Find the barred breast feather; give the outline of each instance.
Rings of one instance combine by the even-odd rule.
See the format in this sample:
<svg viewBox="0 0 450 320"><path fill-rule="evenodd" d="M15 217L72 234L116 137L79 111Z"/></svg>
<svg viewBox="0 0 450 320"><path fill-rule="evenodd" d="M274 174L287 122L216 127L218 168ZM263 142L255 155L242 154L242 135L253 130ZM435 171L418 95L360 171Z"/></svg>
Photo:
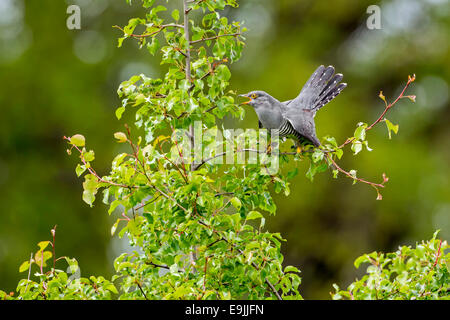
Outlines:
<svg viewBox="0 0 450 320"><path fill-rule="evenodd" d="M315 144L317 144L312 141L295 130L289 120L285 119L279 129L277 130L278 132L279 137L285 137L293 139L299 142L300 143L304 143L306 142Z"/></svg>

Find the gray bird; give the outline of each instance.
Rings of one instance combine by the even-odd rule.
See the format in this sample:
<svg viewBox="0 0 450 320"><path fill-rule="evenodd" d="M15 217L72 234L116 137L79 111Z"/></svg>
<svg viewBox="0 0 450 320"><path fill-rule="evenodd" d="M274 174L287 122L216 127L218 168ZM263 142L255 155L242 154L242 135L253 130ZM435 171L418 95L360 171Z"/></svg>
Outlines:
<svg viewBox="0 0 450 320"><path fill-rule="evenodd" d="M335 70L333 66L325 67L321 64L311 76L302 89L298 96L292 100L281 102L264 91L253 91L240 96L250 99L243 103L252 106L255 110L258 116L259 122L259 128L274 129L278 130L279 136L293 138L298 144L312 144L317 147L321 144L316 134L314 118L317 111L337 96L348 84L339 82L344 78L342 74L334 74Z"/></svg>

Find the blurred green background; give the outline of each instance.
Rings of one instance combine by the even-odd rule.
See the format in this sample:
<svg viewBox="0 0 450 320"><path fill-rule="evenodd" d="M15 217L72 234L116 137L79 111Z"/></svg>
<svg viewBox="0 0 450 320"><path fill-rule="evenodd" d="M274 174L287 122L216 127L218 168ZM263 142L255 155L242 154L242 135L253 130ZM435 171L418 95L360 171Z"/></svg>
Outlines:
<svg viewBox="0 0 450 320"><path fill-rule="evenodd" d="M377 97L380 90L391 100L398 95L409 74L417 74L417 80L407 93L418 95L415 105L407 99L400 101L387 116L392 122L400 124L399 134L389 139L383 122L373 129L368 137L372 152L365 151L353 157L349 149L341 163L344 168L358 170L358 175L380 182L384 171L391 178L383 192L384 201L376 201L376 191L365 185L352 183L346 178L332 179L329 172L318 175L313 184L304 177L308 163L300 163L300 173L292 183L290 196L277 195L278 216L268 218L268 229L280 232L289 241L283 247L286 262L302 269L302 294L309 299L328 299L334 282L344 287L364 270L354 270L353 260L364 252L395 250L399 244L413 244L418 240L430 238L435 229L441 229L440 237L450 239L450 112L449 103L450 59L450 6L448 0L388 0L384 1L344 0L242 0L239 9L227 10L225 14L236 20L244 20L249 30L242 60L232 66L232 88L241 93L256 89L265 90L281 100L293 99L318 64L334 65L345 77L348 87L338 98L320 111L316 118L318 136L333 135L341 142L353 133L357 122L373 122L383 109L383 102ZM129 18L145 15L137 0L131 7L122 0L0 0L0 289L14 291L18 280L27 276L18 272L19 265L37 250L36 242L50 239L50 229L57 224L57 256L66 255L78 258L82 275L111 275L113 258L127 248L123 241L111 239L110 230L114 218L107 216L107 207L98 200L92 209L81 200L82 182L75 175L76 156L67 156L63 135L84 134L96 155L95 167L100 174L107 174L118 147L113 138L112 133L123 129L123 123L116 120L114 110L121 104L115 92L121 81L139 72L156 78L164 72L158 61L144 50L139 51L135 42L127 41L121 49L116 48L118 37L122 34L112 25L125 25ZM75 3L81 7L82 30L67 30L67 6ZM381 7L382 29L370 30L366 27L367 7L375 3ZM257 127L257 117L249 108L244 123L228 120L226 126ZM170 0L169 7L179 7L179 1ZM130 112L123 122L133 123Z"/></svg>

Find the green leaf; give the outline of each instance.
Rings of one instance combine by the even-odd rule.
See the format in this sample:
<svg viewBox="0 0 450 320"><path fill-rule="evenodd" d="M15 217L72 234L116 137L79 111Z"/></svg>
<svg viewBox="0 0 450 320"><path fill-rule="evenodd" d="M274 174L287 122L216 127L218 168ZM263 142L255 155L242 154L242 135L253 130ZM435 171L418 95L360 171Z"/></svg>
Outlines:
<svg viewBox="0 0 450 320"><path fill-rule="evenodd" d="M242 204L240 200L236 197L234 197L230 199L231 204L237 209L239 210L241 208Z"/></svg>
<svg viewBox="0 0 450 320"><path fill-rule="evenodd" d="M50 241L42 241L38 243L38 245L40 249L40 250L44 250L50 243Z"/></svg>
<svg viewBox="0 0 450 320"><path fill-rule="evenodd" d="M367 124L363 123L359 123L357 128L354 133L354 136L357 140L364 141L366 137L366 132Z"/></svg>
<svg viewBox="0 0 450 320"><path fill-rule="evenodd" d="M118 154L113 160L112 163L112 167L115 168L119 167L120 165L128 155L127 153L120 153L122 154Z"/></svg>
<svg viewBox="0 0 450 320"><path fill-rule="evenodd" d="M25 261L20 265L19 270L19 272L23 272L28 270L30 265L30 261Z"/></svg>
<svg viewBox="0 0 450 320"><path fill-rule="evenodd" d="M39 250L39 251L35 253L35 255L34 259L37 265L40 266L45 267L46 265L46 261L52 257L52 252Z"/></svg>
<svg viewBox="0 0 450 320"><path fill-rule="evenodd" d="M76 134L70 138L70 143L78 147L82 147L85 146L85 138L84 136L80 134Z"/></svg>
<svg viewBox="0 0 450 320"><path fill-rule="evenodd" d="M86 191L83 191L82 198L84 202L85 202L92 207L93 203L95 200L95 193L91 191L87 190L84 190Z"/></svg>
<svg viewBox="0 0 450 320"><path fill-rule="evenodd" d="M315 149L312 155L312 158L314 162L317 162L323 159L324 157L324 153L323 151L319 149Z"/></svg>
<svg viewBox="0 0 450 320"><path fill-rule="evenodd" d="M122 47L123 41L127 38L125 37L120 37L122 38L118 38L118 43L117 47L119 48Z"/></svg>
<svg viewBox="0 0 450 320"><path fill-rule="evenodd" d="M114 224L111 229L111 236L113 236L114 235L119 223L120 223L121 219L119 217Z"/></svg>
<svg viewBox="0 0 450 320"><path fill-rule="evenodd" d="M86 168L84 165L78 164L75 170L77 176L79 177L85 172Z"/></svg>
<svg viewBox="0 0 450 320"><path fill-rule="evenodd" d="M355 184L357 180L356 181L357 175L357 171L353 169L349 171L349 173L352 177L354 180L353 179L353 184Z"/></svg>
<svg viewBox="0 0 450 320"><path fill-rule="evenodd" d="M256 211L251 211L247 214L246 219L247 220L251 220L261 218L263 218L263 216L260 212Z"/></svg>
<svg viewBox="0 0 450 320"><path fill-rule="evenodd" d="M357 140L355 141L353 141L352 144L351 148L354 153L354 155L358 154L362 149L362 145L361 141Z"/></svg>
<svg viewBox="0 0 450 320"><path fill-rule="evenodd" d="M179 10L175 9L176 10L172 11L172 16L174 20L178 21L180 19L180 15Z"/></svg>
<svg viewBox="0 0 450 320"><path fill-rule="evenodd" d="M78 268L78 263L76 259L74 258L72 258L64 257L69 266L70 270L70 274L71 273L73 274L77 272Z"/></svg>
<svg viewBox="0 0 450 320"><path fill-rule="evenodd" d="M354 266L358 269L361 264L367 262L368 262L368 258L367 255L363 255L359 257L354 261Z"/></svg>
<svg viewBox="0 0 450 320"><path fill-rule="evenodd" d="M155 37L153 37L152 40L152 42L147 43L147 48L150 54L155 55L159 47L159 40Z"/></svg>
<svg viewBox="0 0 450 320"><path fill-rule="evenodd" d="M306 177L311 181L313 181L315 174L325 171L328 167L326 162L323 161L316 163L312 161L310 162L310 166L306 174Z"/></svg>
<svg viewBox="0 0 450 320"><path fill-rule="evenodd" d="M92 205L95 200L95 196L97 192L98 186L98 182L96 177L91 174L87 174L89 175L85 175L85 180L83 183L83 187L84 189L82 199L88 204L92 207Z"/></svg>
<svg viewBox="0 0 450 320"><path fill-rule="evenodd" d="M231 77L231 73L229 69L226 65L222 64L216 68L216 73L219 79L224 81L228 81Z"/></svg>
<svg viewBox="0 0 450 320"><path fill-rule="evenodd" d="M122 107L117 108L115 112L115 114L118 120L120 120L122 116L126 109L123 105Z"/></svg>
<svg viewBox="0 0 450 320"><path fill-rule="evenodd" d="M395 125L391 123L388 119L384 119L385 122L387 126L389 137L390 140L391 138L391 131L392 131L396 134L398 133L399 125Z"/></svg>
<svg viewBox="0 0 450 320"><path fill-rule="evenodd" d="M126 134L122 132L118 132L114 133L114 138L116 138L117 139L119 143L123 143L128 141Z"/></svg>
<svg viewBox="0 0 450 320"><path fill-rule="evenodd" d="M333 178L335 178L335 180L338 176L339 171L336 169L335 169L331 172L333 172Z"/></svg>
<svg viewBox="0 0 450 320"><path fill-rule="evenodd" d="M108 211L108 214L111 215L118 206L122 204L122 201L120 200L114 200L110 205L110 207Z"/></svg>
<svg viewBox="0 0 450 320"><path fill-rule="evenodd" d="M90 152L83 152L83 156L85 160L85 161L89 162L94 160L95 158L95 154L93 150L88 151Z"/></svg>
<svg viewBox="0 0 450 320"><path fill-rule="evenodd" d="M284 270L285 273L289 272L293 272L297 273L301 271L297 268L293 266L286 266Z"/></svg>
<svg viewBox="0 0 450 320"><path fill-rule="evenodd" d="M336 155L338 159L341 159L343 155L344 151L343 153L343 150L338 148L337 150L336 148L334 154Z"/></svg>
<svg viewBox="0 0 450 320"><path fill-rule="evenodd" d="M118 294L118 290L117 289L114 285L115 284L109 283L103 287L105 288L105 289L110 291L114 293L114 294Z"/></svg>

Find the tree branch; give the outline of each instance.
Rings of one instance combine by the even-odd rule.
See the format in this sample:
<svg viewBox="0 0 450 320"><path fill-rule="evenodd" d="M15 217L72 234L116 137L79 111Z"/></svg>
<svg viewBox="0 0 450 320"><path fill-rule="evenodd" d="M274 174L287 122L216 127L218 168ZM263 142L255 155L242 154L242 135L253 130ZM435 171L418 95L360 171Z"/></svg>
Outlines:
<svg viewBox="0 0 450 320"><path fill-rule="evenodd" d="M95 171L95 170L88 166L83 154L82 150L77 146L73 144L72 145L80 154L80 158L82 162L85 166L89 172L97 178L98 182L103 183L130 189L133 188L139 188L139 186L130 186L122 184L117 183L110 181L105 180L98 175ZM64 136L63 139L68 140L70 143L70 138Z"/></svg>
<svg viewBox="0 0 450 320"><path fill-rule="evenodd" d="M190 41L191 46L193 44L195 44L201 42L213 40L215 40L221 37L226 37L231 36L236 37L242 34L239 32L236 33L228 34L217 35L212 37L199 39L199 40Z"/></svg>
<svg viewBox="0 0 450 320"><path fill-rule="evenodd" d="M388 110L392 108L400 99L404 98L408 98L414 100L416 96L404 96L405 92L407 89L411 84L411 83L415 81L416 77L414 74L412 77L408 75L408 81L400 94L392 103L388 104L383 95L381 91L379 97L385 102L385 108L384 110L378 118L378 119L374 121L371 125L366 128L365 129L366 132L370 130L377 124L382 121ZM348 138L342 145L337 148L341 149L348 144L354 141L356 137L351 137L353 138Z"/></svg>
<svg viewBox="0 0 450 320"><path fill-rule="evenodd" d="M337 170L345 175L350 178L357 181L370 185L376 189L378 194L378 198L376 199L381 200L381 193L380 195L378 188L384 188L384 182L385 184L388 180L384 174L383 173L383 177L384 181L380 184L371 182L357 177L352 175L351 173L346 171L339 166L334 160L330 154L328 153L326 156Z"/></svg>
<svg viewBox="0 0 450 320"><path fill-rule="evenodd" d="M150 37L154 35L159 33L166 28L172 27L181 28L183 29L184 27L183 25L175 24L164 24L166 25L156 26L155 27L159 28L159 29L153 32L146 34L127 34L122 27L118 26L119 25L114 25L113 28L116 28L122 31L125 35L135 38L143 38Z"/></svg>
<svg viewBox="0 0 450 320"><path fill-rule="evenodd" d="M217 155L204 159L196 166L194 171L199 169L201 166L210 161L220 157L224 156L229 152L223 152ZM237 150L233 150L233 153L248 152L252 152L260 154L267 154L267 150L247 149L239 149ZM299 153L295 152L280 152L277 154L282 155L296 155ZM301 152L303 153L306 152L310 152L305 150Z"/></svg>
<svg viewBox="0 0 450 320"><path fill-rule="evenodd" d="M186 78L190 83L191 81L191 68L190 64L191 56L190 44L191 44L190 40L189 27L189 22L188 15L189 11L188 4L188 0L183 0L183 5L184 11L183 9L184 15L184 33L187 45L185 59L186 57L186 65L185 70L186 74Z"/></svg>
<svg viewBox="0 0 450 320"><path fill-rule="evenodd" d="M143 289L140 284L139 281L136 280L135 282L143 295L146 300L149 300L146 295L144 291L143 290Z"/></svg>

